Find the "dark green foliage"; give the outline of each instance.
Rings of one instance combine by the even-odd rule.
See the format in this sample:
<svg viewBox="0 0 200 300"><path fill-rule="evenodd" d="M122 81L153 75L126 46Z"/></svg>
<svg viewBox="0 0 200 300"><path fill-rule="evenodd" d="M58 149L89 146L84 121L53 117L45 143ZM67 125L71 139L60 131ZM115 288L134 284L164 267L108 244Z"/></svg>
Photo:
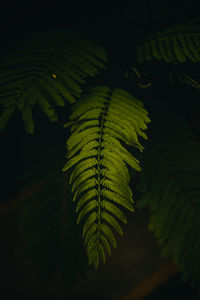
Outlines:
<svg viewBox="0 0 200 300"><path fill-rule="evenodd" d="M200 261L199 257L200 247L200 235L199 237L200 225L200 164L199 156L200 150L200 142L196 140L184 124L181 128L177 123L174 123L165 130L159 130L160 140L152 143L152 147L151 151L147 151L147 153L140 179L139 188L142 194L141 198L139 199L138 206L142 208L149 205L152 213L149 229L155 231L155 235L160 245L162 245L162 252L164 256L172 255L173 259L176 263L179 270L183 272L183 280L189 280L195 286L199 286L200 280Z"/></svg>
<svg viewBox="0 0 200 300"><path fill-rule="evenodd" d="M81 235L81 228L77 226L76 222L75 209L71 196L68 181L68 174L63 174L61 170L63 163L63 153L58 149L52 149L31 157L26 162L26 166L18 181L23 183L23 192L29 191L32 185L33 193L28 196L19 204L20 212L19 224L20 226L19 237L25 248L26 252L26 258L30 264L30 268L35 270L40 281L48 281L53 279L57 269L60 271L64 284L68 286L73 282L77 281L80 275L84 276L88 263L84 250Z"/></svg>
<svg viewBox="0 0 200 300"><path fill-rule="evenodd" d="M73 200L77 202L77 212L79 213L77 223L84 219L83 236L87 251L89 264L93 264L97 269L99 264L99 255L105 263L105 253L111 254L109 242L115 249L117 246L116 240L110 227L122 235L122 230L117 220L126 223L126 219L123 213L118 206L119 205L133 212L133 205L132 192L129 186L129 173L127 165L140 172L139 161L130 154L124 146L126 144L137 148L142 151L143 147L138 140L138 135L148 139L144 131L147 127L146 123L150 122L147 111L143 107L142 103L129 94L119 89L113 91L106 87L101 86L88 89L80 99L73 107L73 111L70 117L70 122L65 125L71 127L71 135L67 142L67 162L63 168L63 172L73 167L71 174L70 181L74 195Z"/></svg>
<svg viewBox="0 0 200 300"><path fill-rule="evenodd" d="M177 83L177 81L181 82L182 83L190 86L199 90L200 90L200 83L196 80L187 74L185 73L174 72L169 75L170 80L173 84Z"/></svg>
<svg viewBox="0 0 200 300"><path fill-rule="evenodd" d="M3 110L0 119L0 130L3 130L7 122L16 108L20 109L27 133L34 133L34 126L32 110L36 103L52 122L57 121L56 106L64 106L66 101L73 103L82 91L81 86L84 82L84 78L88 76L93 76L97 74L99 68L105 67L106 58L106 54L104 50L92 43L73 33L64 30L34 36L31 40L26 42L16 49L11 50L1 59L0 66L0 106Z"/></svg>
<svg viewBox="0 0 200 300"><path fill-rule="evenodd" d="M145 40L145 41L142 45L138 47L138 61L141 63L147 61L158 60L162 60L168 63L175 64L182 64L188 61L195 63L200 61L200 25L198 21L195 21L185 24L170 28L154 34Z"/></svg>

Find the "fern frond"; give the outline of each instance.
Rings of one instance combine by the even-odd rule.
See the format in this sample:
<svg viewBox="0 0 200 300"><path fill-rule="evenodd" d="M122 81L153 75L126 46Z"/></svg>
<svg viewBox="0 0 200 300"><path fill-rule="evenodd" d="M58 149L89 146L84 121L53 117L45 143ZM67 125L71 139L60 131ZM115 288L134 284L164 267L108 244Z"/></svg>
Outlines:
<svg viewBox="0 0 200 300"><path fill-rule="evenodd" d="M198 82L190 76L184 73L182 73L181 76L180 81L187 84L188 85L189 85L199 90L200 90L200 83Z"/></svg>
<svg viewBox="0 0 200 300"><path fill-rule="evenodd" d="M188 61L195 63L200 61L200 24L197 22L188 22L188 23L173 27L162 31L152 35L145 40L143 44L138 47L138 61L142 63L146 61L161 60L165 61L167 63L178 64L182 64Z"/></svg>
<svg viewBox="0 0 200 300"><path fill-rule="evenodd" d="M180 73L176 72L174 73L170 73L169 76L170 80L172 83L173 84L178 81L182 83L187 85L192 86L192 87L197 89L200 90L200 83L196 80L187 74L185 73Z"/></svg>
<svg viewBox="0 0 200 300"><path fill-rule="evenodd" d="M34 124L32 116L32 108L38 104L46 116L53 122L57 121L56 106L64 106L66 101L73 103L82 91L81 86L87 76L92 76L97 75L99 68L105 68L106 56L105 51L91 42L86 40L74 33L73 35L68 31L59 31L37 35L32 37L31 41L27 41L18 48L14 50L10 50L2 59L0 69L0 107L5 108L0 118L0 130L3 130L11 114L16 108L20 109L27 133L34 133Z"/></svg>
<svg viewBox="0 0 200 300"><path fill-rule="evenodd" d="M119 89L112 91L109 88L101 86L88 89L74 106L69 122L65 126L71 126L71 135L67 142L67 161L63 168L63 172L72 169L71 174L70 181L74 195L73 201L77 201L78 223L82 220L84 221L83 232L83 236L87 251L89 264L93 264L98 269L100 256L105 263L106 251L110 256L111 252L110 244L116 249L117 245L115 237L110 227L111 226L122 236L122 230L117 219L125 223L127 222L126 218L120 207L133 211L133 205L132 192L129 186L130 177L127 165L140 172L139 161L128 152L124 146L125 143L140 149L141 152L144 149L138 140L138 135L147 138L143 131L147 127L147 123L151 121L148 116L148 112L143 108L143 103L124 91Z"/></svg>
<svg viewBox="0 0 200 300"><path fill-rule="evenodd" d="M199 216L200 212L200 188L199 184L200 176L200 162L199 158L200 148L200 142L196 141L190 132L188 131L187 126L178 126L175 123L173 127L174 132L168 131L160 131L161 138L160 142L153 143L153 149L147 153L140 179L139 188L143 193L138 203L139 207L149 206L152 212L149 229L154 231L159 244L162 245L162 252L165 257L172 253L173 259L177 265L179 270L183 272L183 279L191 282L193 286L198 287L200 282L200 262L199 258L200 244L199 232L200 228Z"/></svg>
<svg viewBox="0 0 200 300"><path fill-rule="evenodd" d="M30 267L30 271L34 270L37 274L38 279L42 281L50 281L54 276L57 269L59 269L62 279L66 285L74 281L77 281L80 275L84 276L84 273L87 269L87 257L84 252L83 244L81 236L81 231L76 222L75 208L71 196L68 182L69 178L60 171L63 161L64 153L54 144L45 151L30 157L23 160L24 165L18 177L24 193L28 189L30 185L34 188L35 184L34 178L36 177L40 185L39 189L35 191L18 204L19 214L19 240L22 244L25 250L25 257ZM35 168L32 167L33 159L35 163ZM28 170L29 164L31 168Z"/></svg>

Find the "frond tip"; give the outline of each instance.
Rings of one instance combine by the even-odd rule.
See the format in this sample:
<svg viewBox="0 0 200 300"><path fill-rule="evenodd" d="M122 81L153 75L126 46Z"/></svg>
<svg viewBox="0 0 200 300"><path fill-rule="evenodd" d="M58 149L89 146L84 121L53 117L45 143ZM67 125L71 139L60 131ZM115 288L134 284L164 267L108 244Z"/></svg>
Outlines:
<svg viewBox="0 0 200 300"><path fill-rule="evenodd" d="M121 236L123 233L119 221L126 223L126 218L120 207L133 211L133 205L132 192L129 186L129 173L127 165L140 172L139 161L128 152L123 145L125 144L136 147L141 151L144 149L138 140L138 136L147 137L143 130L147 128L147 123L151 121L148 116L148 112L143 108L143 104L132 96L124 91L119 89L112 91L107 87L101 86L88 89L79 101L74 105L70 120L65 126L71 126L71 135L67 142L67 156L68 160L63 168L64 172L72 167L70 181L74 195L73 201L78 201L77 208L78 216L77 223L84 219L83 234L84 242L86 246L89 263L98 268L100 256L105 263L105 253L111 254L110 243L115 249L117 245L116 239L110 227L114 228Z"/></svg>

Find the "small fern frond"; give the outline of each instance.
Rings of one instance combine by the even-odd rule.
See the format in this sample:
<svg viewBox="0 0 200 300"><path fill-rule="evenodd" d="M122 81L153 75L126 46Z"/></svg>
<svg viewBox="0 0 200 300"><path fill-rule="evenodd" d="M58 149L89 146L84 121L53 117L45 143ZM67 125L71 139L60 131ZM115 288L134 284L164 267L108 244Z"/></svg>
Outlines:
<svg viewBox="0 0 200 300"><path fill-rule="evenodd" d="M200 83L193 78L187 74L182 72L183 73L175 72L169 74L169 78L172 83L173 84L174 84L178 81L182 83L190 86L199 90L200 90Z"/></svg>
<svg viewBox="0 0 200 300"><path fill-rule="evenodd" d="M200 83L195 80L195 79L188 75L184 73L182 73L181 76L181 78L179 79L181 82L191 86L199 90L200 90Z"/></svg>
<svg viewBox="0 0 200 300"><path fill-rule="evenodd" d="M152 211L149 229L154 231L159 244L162 245L162 252L164 256L173 255L173 259L177 265L179 270L183 272L183 281L190 281L193 286L198 287L200 282L200 261L199 257L200 245L200 239L199 235L200 227L199 215L200 211L200 188L199 184L200 176L200 162L199 158L200 148L200 143L194 138L185 125L181 127L175 123L172 129L176 128L173 133L170 131L160 131L161 141L154 143L151 151L147 152L140 178L139 189L142 193L142 195L138 202L138 207L142 208L148 205Z"/></svg>
<svg viewBox="0 0 200 300"><path fill-rule="evenodd" d="M18 108L21 112L27 133L34 133L34 124L32 116L32 110L35 105L39 105L44 114L53 122L57 121L56 106L64 106L66 101L73 103L82 91L81 86L84 82L86 76L92 76L97 75L99 68L105 68L106 56L105 51L91 42L84 39L74 33L74 35L67 31L62 30L54 32L33 36L31 41L27 41L18 48L10 51L2 58L0 69L0 106L3 110L0 119L0 130L3 130L12 113Z"/></svg>
<svg viewBox="0 0 200 300"><path fill-rule="evenodd" d="M142 45L138 47L138 60L141 64L146 61L161 60L165 61L166 63L177 64L182 64L188 61L195 63L200 61L200 24L197 22L190 22L185 24L170 28L154 34L149 37Z"/></svg>
<svg viewBox="0 0 200 300"><path fill-rule="evenodd" d="M63 168L63 172L71 168L71 174L70 181L74 195L73 200L77 202L77 210L78 214L77 223L84 220L83 232L83 236L87 251L89 263L98 268L100 256L105 263L106 251L110 256L111 252L110 243L115 249L117 245L116 239L110 227L111 226L121 235L123 234L122 229L117 220L127 223L126 218L120 207L133 211L133 205L132 192L129 186L130 177L127 165L140 172L139 161L128 152L124 146L126 144L136 147L141 151L145 148L138 142L138 136L148 139L146 135L143 131L147 128L147 124L150 120L148 116L148 112L143 108L143 104L125 91L118 89L112 91L107 87L100 86L88 89L77 103L73 107L73 111L68 122L65 126L71 126L71 135L67 142L67 161Z"/></svg>

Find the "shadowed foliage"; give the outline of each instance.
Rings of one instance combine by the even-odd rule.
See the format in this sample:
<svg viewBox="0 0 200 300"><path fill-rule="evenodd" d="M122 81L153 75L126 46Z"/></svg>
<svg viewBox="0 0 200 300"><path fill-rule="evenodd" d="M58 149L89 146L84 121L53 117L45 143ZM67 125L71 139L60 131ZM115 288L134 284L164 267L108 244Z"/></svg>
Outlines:
<svg viewBox="0 0 200 300"><path fill-rule="evenodd" d="M18 206L20 210L19 221L19 239L23 243L25 250L26 258L30 265L30 269L34 269L41 281L47 281L52 280L58 268L64 281L68 285L72 282L76 282L80 276L84 276L87 269L87 257L86 257L81 236L81 228L77 226L76 221L75 208L72 200L68 178L69 174L64 174L61 170L64 160L64 154L58 145L47 150L47 146L42 149L40 153L30 156L24 161L24 165L17 181L22 184L24 193L39 184L39 188L30 195L25 198Z"/></svg>
<svg viewBox="0 0 200 300"><path fill-rule="evenodd" d="M0 107L1 111L0 122L0 130L3 130L16 108L20 110L25 126L27 133L34 133L34 127L32 110L35 105L39 105L41 109L50 121L54 122L58 120L56 106L64 106L66 101L73 104L82 91L81 86L84 82L86 77L96 75L99 69L105 67L106 58L106 54L104 50L90 41L84 39L78 34L65 30L58 31L36 35L16 49L12 49L2 57L0 65Z"/></svg>
<svg viewBox="0 0 200 300"><path fill-rule="evenodd" d="M155 236L162 247L162 255L167 256L172 255L174 262L177 264L178 270L183 272L183 280L191 282L193 286L198 286L200 278L200 262L199 258L200 244L199 229L200 231L200 220L199 216L200 212L200 187L199 183L200 179L200 162L199 158L200 148L200 143L188 129L186 124L176 123L167 123L158 131L159 136L151 140L151 147L147 150L147 154L144 160L144 166L141 174L138 188L142 194L137 204L140 209L149 206L152 212L149 229L155 231Z"/></svg>

